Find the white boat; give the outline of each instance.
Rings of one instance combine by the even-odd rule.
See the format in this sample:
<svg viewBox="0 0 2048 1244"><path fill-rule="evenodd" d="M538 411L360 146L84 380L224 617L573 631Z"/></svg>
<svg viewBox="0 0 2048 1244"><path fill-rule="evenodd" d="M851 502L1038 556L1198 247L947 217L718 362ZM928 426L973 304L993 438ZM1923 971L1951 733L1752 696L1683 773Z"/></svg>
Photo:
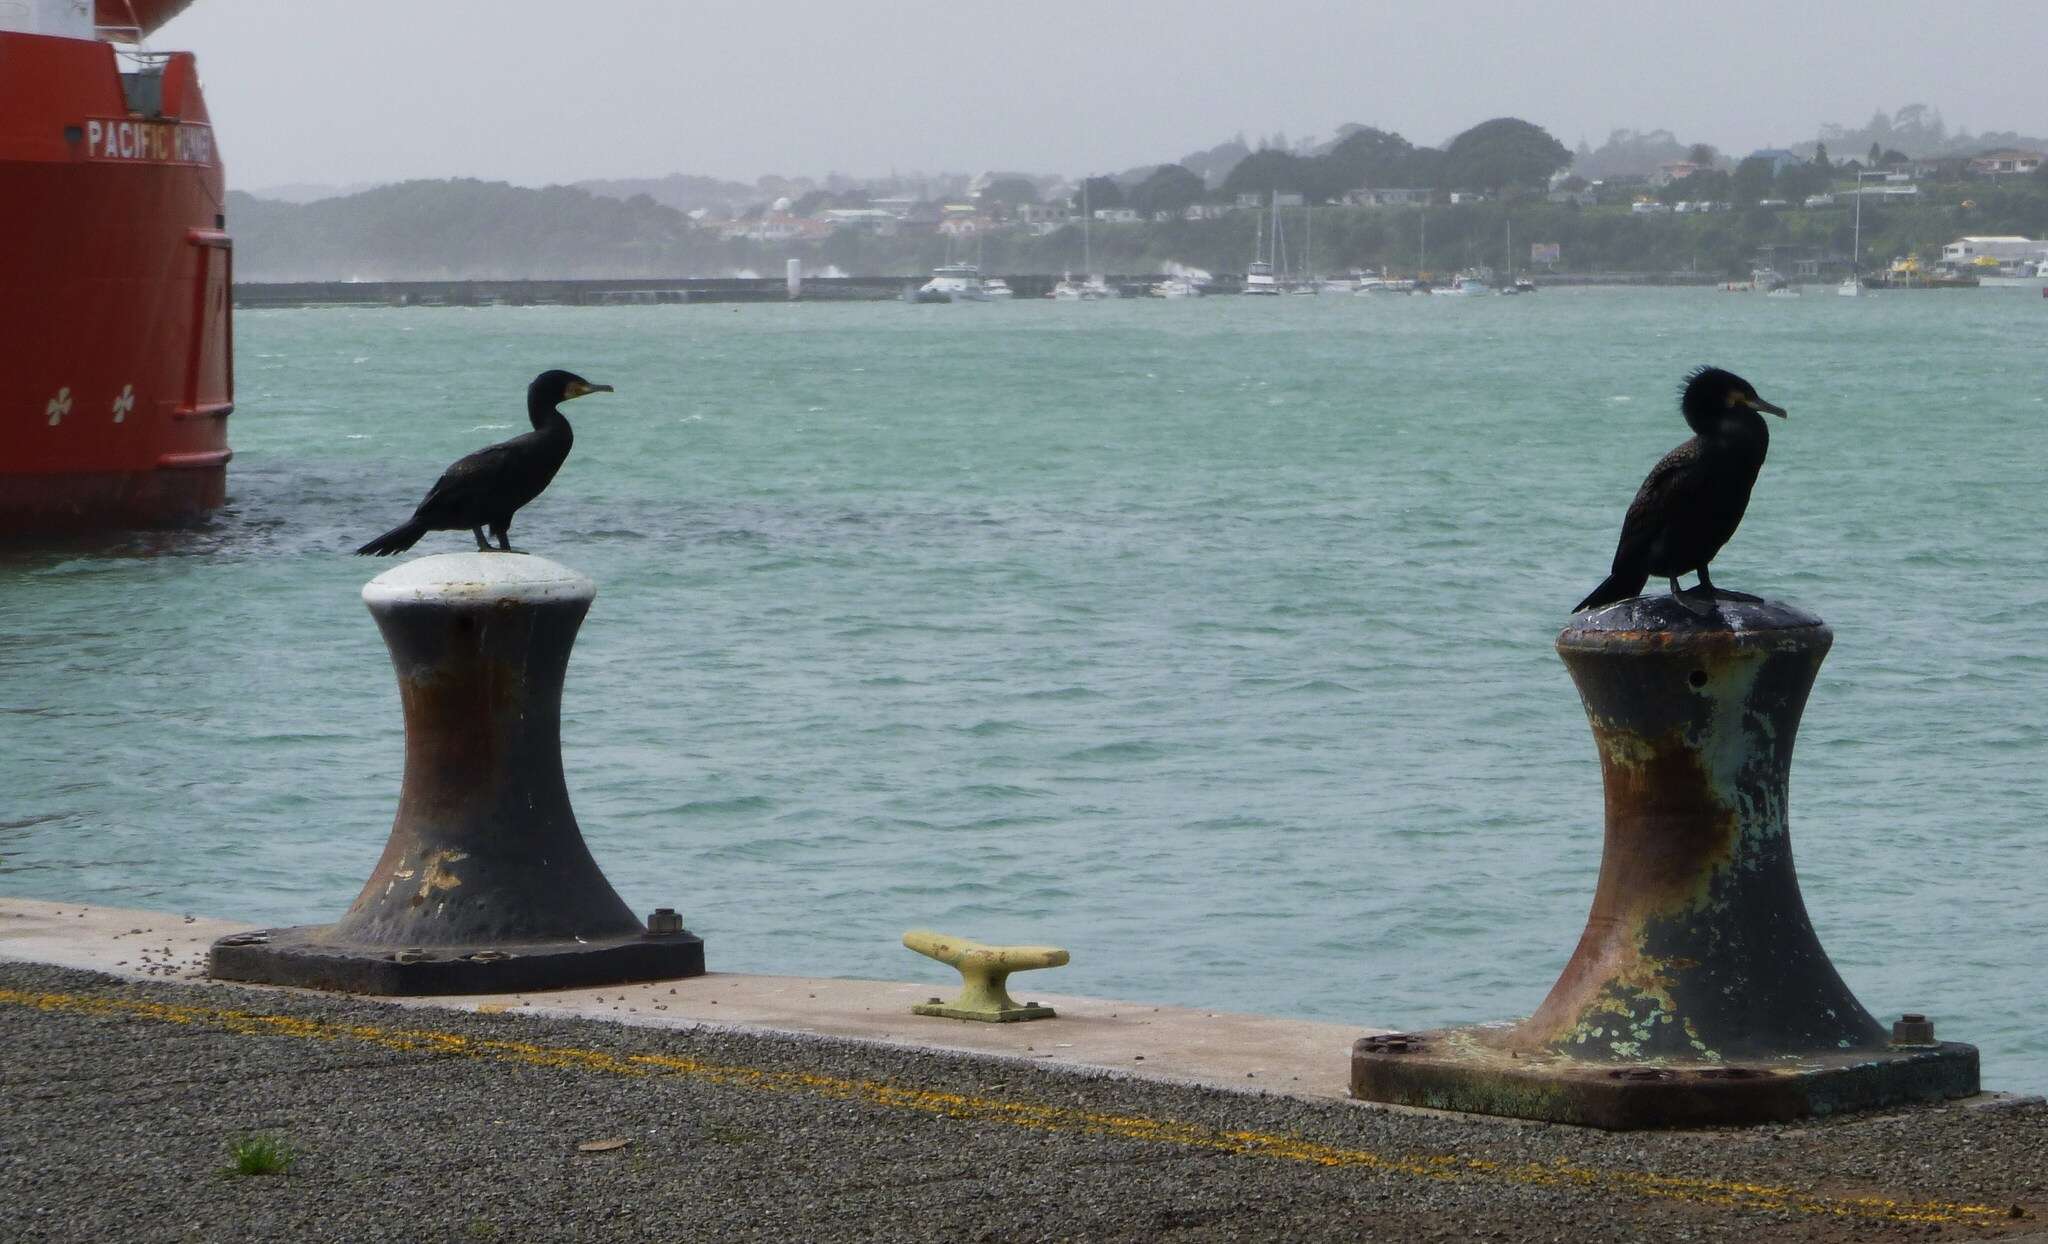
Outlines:
<svg viewBox="0 0 2048 1244"><path fill-rule="evenodd" d="M970 264L947 264L934 269L932 278L917 291L917 300L923 302L965 302L990 300L977 266Z"/></svg>
<svg viewBox="0 0 2048 1244"><path fill-rule="evenodd" d="M1802 296L1800 289L1791 283L1781 274L1768 266L1752 270L1751 289L1764 291L1767 297L1776 297L1785 298Z"/></svg>
<svg viewBox="0 0 2048 1244"><path fill-rule="evenodd" d="M1087 276L1077 281L1069 274L1063 274L1062 279L1054 285L1047 296L1058 301L1090 301L1114 299L1120 296L1120 291L1106 283L1102 276Z"/></svg>
<svg viewBox="0 0 2048 1244"><path fill-rule="evenodd" d="M1002 277L982 278L981 288L984 298L988 300L1006 300L1014 298L1015 292Z"/></svg>
<svg viewBox="0 0 2048 1244"><path fill-rule="evenodd" d="M1248 265L1242 293L1246 295L1277 296L1285 291L1276 274L1279 252L1280 227L1276 192L1273 191L1271 261L1261 258L1263 239L1258 231L1259 223L1255 217L1255 244L1253 261Z"/></svg>
<svg viewBox="0 0 2048 1244"><path fill-rule="evenodd" d="M1413 278L1390 278L1383 273L1379 275L1361 274L1357 281L1353 292L1358 295L1387 294L1406 294L1415 292L1416 282Z"/></svg>
<svg viewBox="0 0 2048 1244"><path fill-rule="evenodd" d="M1089 223L1090 217L1087 183L1085 178L1082 185L1082 216L1084 251L1084 278L1077 283L1069 273L1063 273L1061 281L1057 282L1047 296L1058 301L1094 301L1120 298L1120 290L1108 284L1103 275L1088 275L1088 269L1092 267L1092 247Z"/></svg>
<svg viewBox="0 0 2048 1244"><path fill-rule="evenodd" d="M1471 296L1482 295L1492 292L1490 287L1478 274L1468 273L1458 273L1447 285L1435 287L1430 292L1440 296Z"/></svg>
<svg viewBox="0 0 2048 1244"><path fill-rule="evenodd" d="M1198 297L1203 295L1202 288L1184 275L1174 275L1153 285L1148 292L1148 296L1169 299Z"/></svg>
<svg viewBox="0 0 2048 1244"><path fill-rule="evenodd" d="M1242 292L1247 295L1277 295L1281 293L1281 289L1273 273L1272 264L1261 261L1251 263L1248 267Z"/></svg>

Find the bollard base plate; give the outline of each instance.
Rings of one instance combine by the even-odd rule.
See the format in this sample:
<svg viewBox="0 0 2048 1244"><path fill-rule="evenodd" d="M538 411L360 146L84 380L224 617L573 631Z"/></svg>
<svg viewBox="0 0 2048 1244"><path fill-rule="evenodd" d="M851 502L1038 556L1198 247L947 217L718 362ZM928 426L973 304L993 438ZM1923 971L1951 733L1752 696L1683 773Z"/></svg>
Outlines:
<svg viewBox="0 0 2048 1244"><path fill-rule="evenodd" d="M915 1015L975 1021L1002 1023L1019 1022L1057 1017L1055 1009L1049 1006L1026 1005L988 1010L973 1009L951 1004L930 1003L914 1005L911 1009Z"/></svg>
<svg viewBox="0 0 2048 1244"><path fill-rule="evenodd" d="M1501 1025L1447 1029L1364 1038L1353 1044L1349 1092L1359 1100L1623 1130L1755 1124L1968 1096L1980 1091L1977 1048L1952 1041L1924 1047L1888 1047L1719 1062L1666 1061L1618 1064L1507 1048L1508 1026Z"/></svg>
<svg viewBox="0 0 2048 1244"><path fill-rule="evenodd" d="M251 931L217 940L209 950L207 974L217 979L384 996L414 996L510 993L629 984L702 975L706 970L702 939L689 933L626 936L606 939L396 949L328 941L332 926L320 925Z"/></svg>

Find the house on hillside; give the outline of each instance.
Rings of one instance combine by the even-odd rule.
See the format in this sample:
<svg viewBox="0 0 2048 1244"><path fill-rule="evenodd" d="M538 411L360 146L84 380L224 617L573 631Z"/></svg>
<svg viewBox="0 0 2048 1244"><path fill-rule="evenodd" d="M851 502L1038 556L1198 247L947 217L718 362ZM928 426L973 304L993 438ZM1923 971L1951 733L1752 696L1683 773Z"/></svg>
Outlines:
<svg viewBox="0 0 2048 1244"><path fill-rule="evenodd" d="M898 221L895 213L879 208L864 208L860 209L828 209L818 215L836 231L865 232L880 236L893 236L897 233Z"/></svg>
<svg viewBox="0 0 2048 1244"><path fill-rule="evenodd" d="M1654 188L1659 188L1684 179L1696 173L1709 170L1711 166L1683 160L1661 163L1656 172L1650 175L1647 183Z"/></svg>
<svg viewBox="0 0 2048 1244"><path fill-rule="evenodd" d="M1803 164L1807 162L1789 149L1759 149L1749 154L1749 159L1766 159L1770 161L1772 176L1776 178L1786 167Z"/></svg>
<svg viewBox="0 0 2048 1244"><path fill-rule="evenodd" d="M1969 172L1976 175L2027 174L2035 172L2041 167L2044 157L2042 153L2015 149L2001 149L1982 153L1970 159L1967 166Z"/></svg>
<svg viewBox="0 0 2048 1244"><path fill-rule="evenodd" d="M1389 206L1428 205L1433 201L1434 191L1421 188L1359 188L1345 193L1342 197L1343 203L1353 206Z"/></svg>
<svg viewBox="0 0 2048 1244"><path fill-rule="evenodd" d="M994 226L994 220L969 208L963 209L956 205L950 205L944 209L944 214L938 225L938 231L945 236L960 238L974 237L987 232Z"/></svg>
<svg viewBox="0 0 2048 1244"><path fill-rule="evenodd" d="M907 235L936 235L946 217L942 205L934 202L918 202L912 204L899 214L898 232Z"/></svg>
<svg viewBox="0 0 2048 1244"><path fill-rule="evenodd" d="M1016 205L1011 210L1012 219L1017 223L1028 226L1047 224L1059 225L1065 221L1069 213L1068 207L1063 203L1048 202Z"/></svg>

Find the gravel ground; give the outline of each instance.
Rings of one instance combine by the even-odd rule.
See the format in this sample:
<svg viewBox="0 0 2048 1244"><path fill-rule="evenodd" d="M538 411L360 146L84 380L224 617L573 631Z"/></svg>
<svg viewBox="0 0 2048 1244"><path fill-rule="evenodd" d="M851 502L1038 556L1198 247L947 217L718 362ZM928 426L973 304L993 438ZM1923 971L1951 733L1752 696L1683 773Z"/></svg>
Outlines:
<svg viewBox="0 0 2048 1244"><path fill-rule="evenodd" d="M0 1030L0 1238L11 1240L1256 1240L1881 1240L1934 1235L2048 1241L2048 1106L2010 1102L1735 1131L1613 1135L1570 1128L1467 1120L1166 1085L831 1041L392 1008L353 1000L151 983L30 965L0 964ZM297 1156L286 1174L224 1175L230 1143L257 1133L281 1139ZM1931 1223L1885 1220L1877 1200L1995 1206L1995 1212L1936 1210ZM24 994L61 994L88 1000L40 1010ZM622 1060L649 1054L697 1062L654 1069ZM629 1139L609 1152L579 1152L581 1141ZM206 1015L167 1016L152 1003L207 1008ZM225 1008L287 1018L252 1021L220 1017Z"/></svg>

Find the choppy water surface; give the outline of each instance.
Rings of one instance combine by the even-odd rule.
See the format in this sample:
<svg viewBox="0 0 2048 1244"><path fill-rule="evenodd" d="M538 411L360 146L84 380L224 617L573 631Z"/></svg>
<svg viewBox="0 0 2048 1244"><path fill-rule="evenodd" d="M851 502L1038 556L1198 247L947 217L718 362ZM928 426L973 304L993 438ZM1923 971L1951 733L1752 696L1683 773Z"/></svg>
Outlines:
<svg viewBox="0 0 2048 1244"><path fill-rule="evenodd" d="M402 729L388 660L356 593L375 565L344 552L404 516L443 464L522 425L525 380L563 365L620 390L570 405L578 445L552 490L518 517L514 540L591 573L601 590L572 662L563 729L571 791L592 850L634 907L679 906L720 969L899 977L929 969L896 941L912 925L1072 948L1050 989L1408 1026L1526 1014L1570 953L1592 894L1602 809L1597 766L1579 704L1550 644L1570 605L1602 578L1623 508L1650 462L1683 437L1674 384L1702 360L1731 366L1792 412L1717 580L1812 607L1836 628L1794 765L1793 822L1804 891L1825 946L1872 1011L1929 1010L1949 1036L1981 1042L1994 1086L2048 1088L2038 989L2048 963L2048 697L2046 301L1999 292L1773 300L1708 291L1550 291L1523 299L1219 299L1169 303L243 312L230 507L209 530L0 555L0 893L291 921L334 918L366 877L390 826Z"/></svg>

